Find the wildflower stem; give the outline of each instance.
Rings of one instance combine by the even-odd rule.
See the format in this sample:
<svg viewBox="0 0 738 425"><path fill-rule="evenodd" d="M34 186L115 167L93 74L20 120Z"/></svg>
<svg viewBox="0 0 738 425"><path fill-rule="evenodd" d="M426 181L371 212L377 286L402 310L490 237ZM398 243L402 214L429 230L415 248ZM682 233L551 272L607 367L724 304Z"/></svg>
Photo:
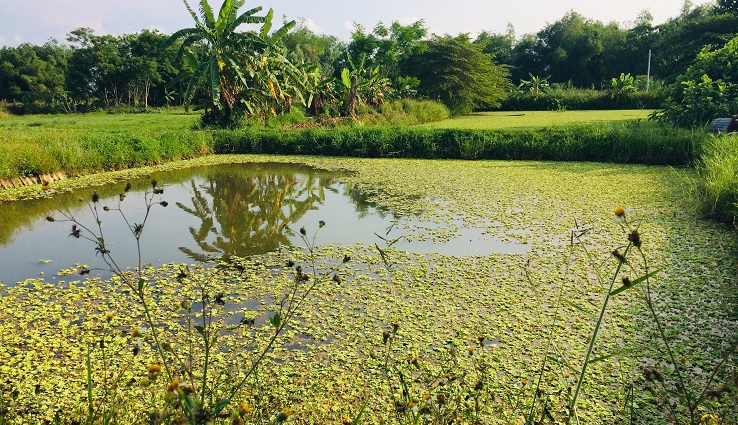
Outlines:
<svg viewBox="0 0 738 425"><path fill-rule="evenodd" d="M611 278L601 310L590 340L577 383L574 394L570 403L569 412L569 418L574 416L576 409L576 405L583 383L585 374L590 361L590 357L596 340L608 305L611 293L624 262L618 260L618 264ZM626 259L630 248L634 245L631 241L625 249L623 255ZM598 268L597 273L599 279L603 280ZM586 245L583 250L589 255Z"/></svg>

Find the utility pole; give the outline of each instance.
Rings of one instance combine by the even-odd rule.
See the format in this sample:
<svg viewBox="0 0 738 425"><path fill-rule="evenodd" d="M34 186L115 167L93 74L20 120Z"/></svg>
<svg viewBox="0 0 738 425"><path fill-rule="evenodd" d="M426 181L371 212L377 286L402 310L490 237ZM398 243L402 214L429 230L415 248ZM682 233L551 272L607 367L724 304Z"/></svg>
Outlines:
<svg viewBox="0 0 738 425"><path fill-rule="evenodd" d="M649 49L648 60L647 76L647 80L646 93L648 93L649 92L650 82L651 59L651 49Z"/></svg>

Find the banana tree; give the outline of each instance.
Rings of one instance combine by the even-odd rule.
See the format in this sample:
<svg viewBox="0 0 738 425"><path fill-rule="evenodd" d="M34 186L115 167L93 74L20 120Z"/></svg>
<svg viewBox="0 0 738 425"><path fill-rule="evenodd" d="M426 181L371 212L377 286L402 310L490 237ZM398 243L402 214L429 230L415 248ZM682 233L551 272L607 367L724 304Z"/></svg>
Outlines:
<svg viewBox="0 0 738 425"><path fill-rule="evenodd" d="M191 75L179 77L189 78L184 97L185 104L191 104L197 90L203 86L206 94L204 107L208 121L229 124L240 117L241 107L247 114L263 110L263 103L258 98L281 99L285 92L283 78L296 79L294 86L299 86L300 76L279 51L278 44L280 39L295 25L295 21L290 21L270 35L273 13L272 9L264 16L257 16L263 7L256 7L239 14L239 10L246 0L224 0L217 17L207 0L199 0L199 15L194 11L187 1L182 1L195 22L195 27L182 29L174 33L167 41L168 46L179 40L183 41L177 55L185 58L194 70ZM263 24L259 31L238 32L239 27L245 24Z"/></svg>
<svg viewBox="0 0 738 425"><path fill-rule="evenodd" d="M529 73L530 80L521 80L519 87L527 92L534 97L535 101L548 90L549 86L548 81L551 76L543 77Z"/></svg>
<svg viewBox="0 0 738 425"><path fill-rule="evenodd" d="M258 61L251 62L252 71L249 77L249 82L245 85L243 95L240 102L249 115L268 116L290 111L294 102L297 101L307 107L308 105L303 94L307 87L307 74L304 67L295 66L287 58L280 41L295 25L295 21L290 21L274 32L269 34L272 24L274 12L270 9L266 16L261 31L249 34L253 44L259 48Z"/></svg>
<svg viewBox="0 0 738 425"><path fill-rule="evenodd" d="M342 97L344 101L343 108L345 114L353 116L356 114L356 108L362 104L368 104L372 106L378 106L383 103L384 99L385 93L391 90L391 84L389 79L380 75L380 70L378 66L373 68L365 68L366 54L363 54L358 65L354 63L349 56L347 57L350 68L343 68L340 80L337 80Z"/></svg>

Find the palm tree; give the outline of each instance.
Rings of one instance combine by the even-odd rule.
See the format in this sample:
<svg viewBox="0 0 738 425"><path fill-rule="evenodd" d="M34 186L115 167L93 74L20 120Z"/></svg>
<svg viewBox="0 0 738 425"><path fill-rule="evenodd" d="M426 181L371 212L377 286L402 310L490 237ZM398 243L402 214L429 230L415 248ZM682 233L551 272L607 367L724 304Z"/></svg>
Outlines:
<svg viewBox="0 0 738 425"><path fill-rule="evenodd" d="M279 53L278 42L295 25L295 21L290 21L270 35L273 13L271 9L266 16L255 16L262 8L256 7L240 14L238 10L244 5L245 0L224 0L217 17L207 0L199 0L199 15L191 8L187 0L182 0L195 22L195 27L182 29L174 33L167 41L168 46L181 39L178 56L184 56L194 70L190 76L184 98L185 104L190 104L198 88L203 85L206 93L205 106L207 119L212 122L229 123L240 117L234 115L234 109L242 105L248 113L257 113L264 102L259 102L254 106L253 97L257 94L262 95L267 94L276 99L285 94L277 76L298 81L289 87L299 87L299 72ZM244 24L263 24L260 31L238 32L238 28ZM201 47L205 53L198 56L194 51ZM250 98L244 99L244 94Z"/></svg>

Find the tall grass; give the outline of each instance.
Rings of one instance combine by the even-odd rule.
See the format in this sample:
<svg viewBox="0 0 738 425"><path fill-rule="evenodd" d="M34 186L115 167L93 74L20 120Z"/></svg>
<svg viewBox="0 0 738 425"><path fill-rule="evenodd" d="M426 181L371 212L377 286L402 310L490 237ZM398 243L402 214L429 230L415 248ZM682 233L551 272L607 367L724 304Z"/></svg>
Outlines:
<svg viewBox="0 0 738 425"><path fill-rule="evenodd" d="M738 138L732 135L727 136L712 136L707 142L703 144L700 157L696 167L699 176L694 183L694 194L699 200L706 215L732 224L738 214Z"/></svg>
<svg viewBox="0 0 738 425"><path fill-rule="evenodd" d="M0 145L0 178L11 178L19 176L36 176L42 174L63 171L72 174L88 173L103 170L127 168L204 155L212 152L210 133L184 130L175 130L160 132L119 132L115 133L49 129L42 131L27 132L23 130L4 129L0 131L3 141Z"/></svg>
<svg viewBox="0 0 738 425"><path fill-rule="evenodd" d="M214 149L216 153L251 153L373 157L534 160L586 161L653 164L685 165L694 160L695 149L703 143L706 134L664 127L652 122L626 122L605 124L596 126L586 125L518 130L431 129L416 127L391 127L320 129L310 129L302 131L252 130L218 131L214 132Z"/></svg>

